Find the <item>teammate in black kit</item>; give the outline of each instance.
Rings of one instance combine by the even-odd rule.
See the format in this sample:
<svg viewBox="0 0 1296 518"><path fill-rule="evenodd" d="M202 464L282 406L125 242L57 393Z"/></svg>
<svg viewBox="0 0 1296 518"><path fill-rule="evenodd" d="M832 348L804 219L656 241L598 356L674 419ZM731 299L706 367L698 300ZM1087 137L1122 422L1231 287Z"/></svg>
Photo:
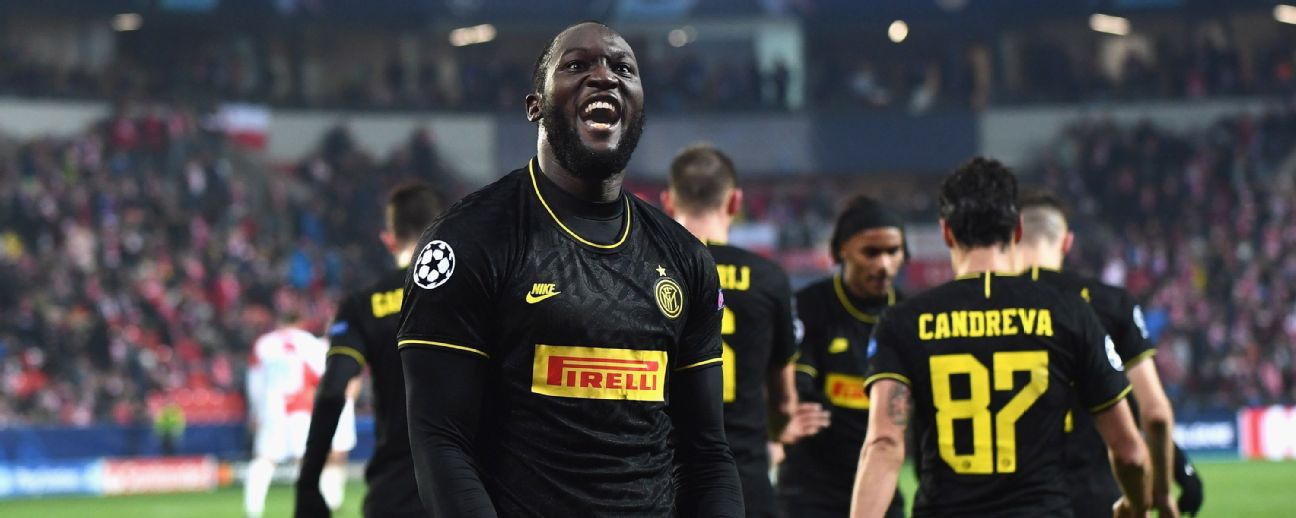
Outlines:
<svg viewBox="0 0 1296 518"><path fill-rule="evenodd" d="M622 189L624 170L642 130L644 101L637 62L629 45L611 28L590 21L570 27L556 36L537 61L533 93L526 97L527 118L539 124L537 157L493 184L464 198L424 234L410 271L398 337L406 378L412 448L422 501L435 515L462 518L489 516L743 516L743 503L736 468L724 436L721 355L722 297L714 261L702 243L658 210Z"/></svg>
<svg viewBox="0 0 1296 518"><path fill-rule="evenodd" d="M820 403L831 412L831 425L816 434L788 446L779 474L779 496L787 516L844 517L849 513L852 485L860 449L866 435L870 404L863 385L866 366L866 346L879 315L900 298L892 284L906 258L902 218L870 197L861 196L852 199L837 219L830 244L832 256L841 266L840 273L805 287L797 293L797 309L806 327L797 366L797 388L800 399ZM903 500L897 491L888 516L903 517ZM808 415L799 412L798 419Z"/></svg>
<svg viewBox="0 0 1296 518"><path fill-rule="evenodd" d="M304 518L327 517L330 513L319 490L319 480L339 417L343 409L347 384L367 366L373 379L374 394L376 446L365 472L368 491L364 503L364 516L401 518L425 515L418 494L410 452L405 405L404 378L396 345L396 334L408 265L419 235L445 209L441 198L431 187L421 184L408 184L392 190L386 205L387 229L380 237L397 261L398 267L385 274L374 284L344 298L329 329L328 361L318 388L305 452L297 485L296 517Z"/></svg>
<svg viewBox="0 0 1296 518"><path fill-rule="evenodd" d="M1022 239L1018 247L1018 265L1031 279L1049 284L1065 294L1077 295L1089 303L1113 341L1132 386L1139 418L1148 445L1152 472L1152 505L1164 516L1178 516L1172 492L1175 449L1171 436L1174 419L1170 403L1163 390L1154 362L1149 361L1156 351L1152 343L1148 341L1140 308L1125 290L1061 270L1064 258L1075 238L1069 230L1065 210L1060 200L1049 192L1035 191L1023 195L1019 202L1022 219ZM1072 504L1075 516L1096 516L1105 513L1121 495L1104 453L1106 449L1093 424L1093 419L1084 412L1073 412L1068 422L1067 465L1068 486L1072 489Z"/></svg>
<svg viewBox="0 0 1296 518"><path fill-rule="evenodd" d="M1065 414L1077 403L1095 414L1095 425L1111 449L1118 480L1127 496L1118 503L1119 516L1143 516L1151 493L1144 480L1148 455L1124 398L1130 390L1118 357L1097 318L1081 299L1021 276L1004 274L1014 269L1014 247L1021 234L1016 178L998 162L977 158L959 168L941 184L939 199L942 231L957 279L896 305L881 317L869 346L869 375L865 382L872 402L868 435L861 453L852 517L881 517L890 501L903 460L905 432L912 416L917 441L919 486L913 516L1072 516L1063 463Z"/></svg>
<svg viewBox="0 0 1296 518"><path fill-rule="evenodd" d="M742 191L737 186L736 172L732 160L711 146L699 145L684 149L671 164L668 190L661 195L664 210L707 245L716 263L725 298L722 325L724 423L726 435L738 467L748 517L778 517L769 477L770 463L767 444L781 433L782 426L796 407L796 397L791 360L796 352L798 327L792 305L792 294L787 276L777 264L749 251L726 244L732 219L741 207Z"/></svg>

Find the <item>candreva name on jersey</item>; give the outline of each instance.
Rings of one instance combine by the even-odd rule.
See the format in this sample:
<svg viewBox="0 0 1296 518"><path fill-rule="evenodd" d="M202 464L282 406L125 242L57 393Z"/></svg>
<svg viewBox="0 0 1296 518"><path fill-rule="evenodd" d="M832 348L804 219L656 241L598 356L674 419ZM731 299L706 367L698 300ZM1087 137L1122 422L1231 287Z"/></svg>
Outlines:
<svg viewBox="0 0 1296 518"><path fill-rule="evenodd" d="M1054 335L1052 314L1049 309L1025 308L1005 308L1001 309L956 311L934 313L921 313L917 319L918 333L920 340L926 341L956 338L975 338L1026 335L1049 337Z"/></svg>

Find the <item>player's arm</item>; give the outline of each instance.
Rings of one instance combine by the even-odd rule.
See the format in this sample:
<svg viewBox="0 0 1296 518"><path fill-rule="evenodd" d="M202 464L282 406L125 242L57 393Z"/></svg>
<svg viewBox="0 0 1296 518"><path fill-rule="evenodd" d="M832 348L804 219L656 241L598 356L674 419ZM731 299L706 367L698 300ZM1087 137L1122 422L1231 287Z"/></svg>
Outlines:
<svg viewBox="0 0 1296 518"><path fill-rule="evenodd" d="M296 516L318 516L327 512L320 490L319 482L331 449L331 444L347 400L348 385L362 372L364 359L362 349L364 341L358 330L352 327L359 322L353 299L346 299L342 304L329 330L329 348L324 372L317 387L307 439L296 486Z"/></svg>
<svg viewBox="0 0 1296 518"><path fill-rule="evenodd" d="M778 440L785 444L792 444L804 437L813 435L830 425L830 413L823 408L825 399L817 388L819 383L820 369L819 353L822 346L821 330L806 326L802 323L799 347L791 366L794 386L797 396L797 403L789 422ZM808 308L808 296L799 294L795 302L798 314L805 314L813 309Z"/></svg>
<svg viewBox="0 0 1296 518"><path fill-rule="evenodd" d="M1138 405L1139 422L1142 427L1149 452L1152 475L1152 504L1164 517L1177 514L1173 491L1174 463L1174 445L1172 435L1174 420L1173 410L1160 381L1153 358L1156 351L1153 345L1148 341L1142 311L1122 289L1119 307L1120 323L1114 326L1112 338L1122 359Z"/></svg>
<svg viewBox="0 0 1296 518"><path fill-rule="evenodd" d="M1109 448L1109 454L1113 472L1129 507L1136 515L1147 510L1151 502L1151 489L1146 448L1135 424L1127 402L1122 399L1109 408L1094 415L1096 428Z"/></svg>
<svg viewBox="0 0 1296 518"><path fill-rule="evenodd" d="M1129 367L1126 372L1133 388L1133 394L1138 402L1139 414L1149 453L1152 476L1152 489L1153 506L1161 510L1163 517L1172 513L1169 508L1175 505L1173 490L1174 464L1174 452L1175 448L1172 438L1174 418L1170 403L1164 392L1156 370L1155 362L1146 360Z"/></svg>
<svg viewBox="0 0 1296 518"><path fill-rule="evenodd" d="M775 440L780 436L795 412L798 404L795 364L800 340L804 332L803 325L796 314L789 282L783 271L775 269L775 281L772 292L774 313L774 340L766 375L767 404L770 423L771 439Z"/></svg>
<svg viewBox="0 0 1296 518"><path fill-rule="evenodd" d="M497 280L504 274L482 238L471 234L478 226L447 218L430 230L418 249L406 285L397 340L404 375L411 450L419 494L425 508L433 516L492 518L497 515L477 463L475 447L483 415L491 410L482 406L492 350L486 347L489 327L494 321Z"/></svg>
<svg viewBox="0 0 1296 518"><path fill-rule="evenodd" d="M249 427L254 433L259 423L261 408L264 404L266 385L267 381L264 367L259 362L255 344L249 356L249 362L245 377L245 384L247 403L247 411Z"/></svg>
<svg viewBox="0 0 1296 518"><path fill-rule="evenodd" d="M474 441L479 431L487 362L464 354L421 347L402 347L401 359L406 381L406 391L411 447L420 497L425 507L434 516L488 518L497 516L475 460Z"/></svg>
<svg viewBox="0 0 1296 518"><path fill-rule="evenodd" d="M871 384L869 391L871 404L867 434L860 455L851 504L851 518L883 517L890 506L898 480L899 473L904 461L905 435L911 413L912 403L909 387L903 382L893 379L881 379Z"/></svg>
<svg viewBox="0 0 1296 518"><path fill-rule="evenodd" d="M721 362L721 338L722 306L714 302L720 294L719 282L714 263L708 253L698 254L692 273L691 304L680 340L678 359L668 386L670 391L668 411L675 430L675 476L677 488L676 507L678 516L685 518L700 517L725 517L740 518L745 515L742 494L735 461L724 433L723 402L723 374Z"/></svg>
<svg viewBox="0 0 1296 518"><path fill-rule="evenodd" d="M867 375L864 384L870 395L870 404L868 430L860 454L851 505L851 516L855 518L884 516L895 493L899 472L904 460L906 431L912 411L909 370L902 358L902 344L907 342L897 327L896 312L889 311L884 315L875 328L868 347Z"/></svg>
<svg viewBox="0 0 1296 518"><path fill-rule="evenodd" d="M1078 371L1076 375L1078 395L1081 403L1093 414L1097 430L1108 447L1113 471L1124 496L1120 503L1137 515L1147 510L1151 499L1150 469L1147 464L1147 450L1125 399L1131 389L1127 377L1121 372L1123 365L1114 342L1106 333L1099 318L1086 303L1063 309L1066 314L1075 316L1075 353Z"/></svg>

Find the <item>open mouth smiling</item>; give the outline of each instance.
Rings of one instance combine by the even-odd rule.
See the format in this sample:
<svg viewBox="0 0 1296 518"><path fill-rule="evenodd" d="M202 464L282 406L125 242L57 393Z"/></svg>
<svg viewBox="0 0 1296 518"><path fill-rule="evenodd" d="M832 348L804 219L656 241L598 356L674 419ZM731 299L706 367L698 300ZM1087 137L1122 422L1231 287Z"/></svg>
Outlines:
<svg viewBox="0 0 1296 518"><path fill-rule="evenodd" d="M616 98L608 96L597 96L589 99L579 108L578 117L587 129L598 131L610 131L620 123L622 110L620 102Z"/></svg>

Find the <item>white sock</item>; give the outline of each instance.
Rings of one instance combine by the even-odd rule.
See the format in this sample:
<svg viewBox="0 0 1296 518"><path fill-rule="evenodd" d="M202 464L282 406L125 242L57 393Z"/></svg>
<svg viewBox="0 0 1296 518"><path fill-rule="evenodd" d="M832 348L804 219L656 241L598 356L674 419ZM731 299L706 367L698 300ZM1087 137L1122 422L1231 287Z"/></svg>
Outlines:
<svg viewBox="0 0 1296 518"><path fill-rule="evenodd" d="M244 490L244 506L246 515L250 518L260 518L264 512L265 500L274 474L275 464L266 459L255 459L248 464Z"/></svg>
<svg viewBox="0 0 1296 518"><path fill-rule="evenodd" d="M346 479L346 464L330 462L323 470L320 477L320 490L322 495L330 510L337 511L342 505L344 498Z"/></svg>

